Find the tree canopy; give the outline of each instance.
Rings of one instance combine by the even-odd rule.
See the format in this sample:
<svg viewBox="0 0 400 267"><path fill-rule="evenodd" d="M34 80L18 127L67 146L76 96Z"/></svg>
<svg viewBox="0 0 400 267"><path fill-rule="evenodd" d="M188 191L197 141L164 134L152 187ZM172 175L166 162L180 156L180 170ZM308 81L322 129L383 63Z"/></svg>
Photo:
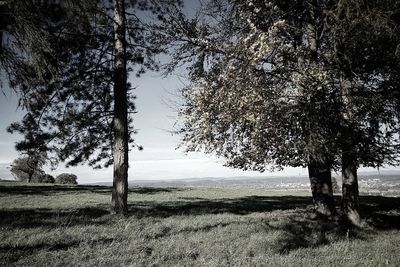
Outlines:
<svg viewBox="0 0 400 267"><path fill-rule="evenodd" d="M57 175L55 179L55 183L62 184L77 184L77 176L75 174L69 173L63 173L58 175Z"/></svg>
<svg viewBox="0 0 400 267"><path fill-rule="evenodd" d="M394 12L387 14L393 6L374 3L358 3L357 13L350 7L344 7L345 1L250 1L229 3L225 1L218 1L205 6L203 12L191 21L182 17L180 21L174 17L166 25L178 24L185 30L170 38L180 45L170 66L175 67L180 63L188 66L192 83L183 90L184 105L180 113L183 123L179 131L188 150L202 149L227 158L229 166L262 171L269 166L280 168L284 166L306 166L310 154L323 158L328 157L336 166L340 166L341 141L344 109L342 83L344 73L352 69L351 92L354 125L351 126L361 164L372 166L395 163L398 155L398 114L399 100L397 86L398 58L396 49L399 35L392 18ZM367 49L372 51L365 56L361 53Z"/></svg>
<svg viewBox="0 0 400 267"><path fill-rule="evenodd" d="M27 182L36 181L39 176L43 176L45 173L43 170L43 166L46 162L46 158L42 155L33 155L29 156L21 157L15 159L11 165L10 171L16 180Z"/></svg>
<svg viewBox="0 0 400 267"><path fill-rule="evenodd" d="M354 173L359 165L378 166L397 163L399 159L399 112L400 102L398 86L399 57L398 48L399 40L398 5L396 1L252 1L222 1L208 1L193 18L188 18L178 11L172 14L160 30L177 49L172 54L172 61L167 67L167 72L179 66L187 66L191 83L182 91L183 105L179 113L182 122L177 132L181 134L183 146L189 151L200 150L226 158L228 166L262 171L290 166L309 166L310 180L315 174L318 181L322 176L318 172L330 174L330 168L343 168L344 173L352 173L352 178L346 174L343 181L351 184L353 199L358 195L357 179ZM330 178L327 186L331 188Z"/></svg>
<svg viewBox="0 0 400 267"><path fill-rule="evenodd" d="M11 125L8 131L21 133L26 138L16 146L19 151L44 151L55 160L66 162L68 167L86 162L95 168L114 166L114 185L112 209L118 213L126 213L128 154L129 149L136 146L132 134L136 132L132 124L132 116L135 112L133 89L128 80L129 73L134 73L138 78L146 69L155 70L159 69L154 55L161 52L150 35L145 13L161 15L158 1L126 1L122 0L107 1L6 1L1 7L6 10L10 17L3 39L1 66L7 73L11 85L21 96L20 106L27 112L22 121ZM179 2L165 0L163 4Z"/></svg>
<svg viewBox="0 0 400 267"><path fill-rule="evenodd" d="M21 123L13 123L8 130L25 135L25 140L17 145L18 149L23 150L35 146L40 146L47 151L55 153L56 158L67 162L68 166L87 162L94 167L108 166L112 164L113 120L113 54L113 45L114 37L109 33L113 32L112 6L98 6L97 1L70 2L66 1L62 5L56 4L48 6L46 2L35 7L42 13L46 11L56 15L40 14L45 18L43 22L34 22L35 27L40 27L41 33L33 33L35 38L47 40L47 44L36 44L40 50L46 50L47 56L43 56L28 44L20 48L25 53L30 55L24 59L14 55L12 59L18 58L18 64L5 65L11 77L11 86L18 87L18 91L22 96L21 105L27 112ZM156 68L152 55L155 49L147 46L145 42L145 32L141 25L141 20L133 15L128 18L129 26L127 32L129 45L126 53L128 62L133 67L139 63L136 74L142 73L145 67ZM10 34L16 41L27 40L25 36L19 37L21 29L26 27L17 21L16 25L11 25ZM128 102L129 114L135 113L135 109L130 85L126 85L129 92ZM44 58L49 69L37 64L31 57ZM19 12L20 6L9 5ZM130 126L130 133L136 132ZM5 48L13 48L12 44ZM22 53L19 51L10 51L16 53Z"/></svg>

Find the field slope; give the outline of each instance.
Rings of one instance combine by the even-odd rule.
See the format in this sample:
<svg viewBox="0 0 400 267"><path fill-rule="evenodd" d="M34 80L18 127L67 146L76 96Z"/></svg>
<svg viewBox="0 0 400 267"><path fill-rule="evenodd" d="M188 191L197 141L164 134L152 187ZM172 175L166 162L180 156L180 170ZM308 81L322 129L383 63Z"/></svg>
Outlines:
<svg viewBox="0 0 400 267"><path fill-rule="evenodd" d="M128 218L116 218L108 214L111 191L110 187L93 186L29 185L0 181L0 266L196 266L400 266L400 198L366 196L361 198L363 216L365 223L364 229L349 229L339 226L338 222L321 221L313 217L310 197L308 192L291 192L267 191L259 189L185 188L130 188L129 200L130 212Z"/></svg>

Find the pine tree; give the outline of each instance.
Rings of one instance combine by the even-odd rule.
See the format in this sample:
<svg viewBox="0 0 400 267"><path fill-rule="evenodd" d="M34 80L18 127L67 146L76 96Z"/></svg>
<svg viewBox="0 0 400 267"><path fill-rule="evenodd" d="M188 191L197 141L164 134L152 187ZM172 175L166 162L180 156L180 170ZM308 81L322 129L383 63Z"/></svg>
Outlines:
<svg viewBox="0 0 400 267"><path fill-rule="evenodd" d="M19 132L25 136L25 140L17 145L17 149L25 151L34 149L47 152L53 159L66 162L68 166L86 163L95 168L107 167L114 164L114 179L111 209L113 213L127 214L128 150L136 145L133 140L132 114L136 112L131 85L127 82L129 73L135 73L138 78L146 69L157 70L157 65L153 56L161 51L149 41L148 23L141 19L141 12L158 13L150 1L127 1L101 2L93 1L46 1L34 4L29 1L7 1L7 7L13 19L8 27L8 32L3 40L4 56L1 61L2 68L7 72L11 85L21 96L20 105L25 109L26 114L21 122L12 124L9 128L9 132Z"/></svg>

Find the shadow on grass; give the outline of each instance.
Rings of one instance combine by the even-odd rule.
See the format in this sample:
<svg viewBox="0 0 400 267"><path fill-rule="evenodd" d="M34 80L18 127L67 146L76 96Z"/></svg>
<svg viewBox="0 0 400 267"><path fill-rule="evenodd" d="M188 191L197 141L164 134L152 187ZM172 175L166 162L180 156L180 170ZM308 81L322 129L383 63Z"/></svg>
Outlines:
<svg viewBox="0 0 400 267"><path fill-rule="evenodd" d="M144 194L149 194L168 193L173 193L179 191L191 190L188 188L170 187L158 188L160 187L131 187L128 189L129 193Z"/></svg>
<svg viewBox="0 0 400 267"><path fill-rule="evenodd" d="M112 188L108 186L92 185L56 185L52 184L46 185L24 184L20 184L16 185L0 185L0 194L15 195L40 195L47 196L57 194L82 193L111 194ZM171 193L177 191L189 190L185 188L168 187L164 188L150 187L131 187L127 190L131 193L146 194Z"/></svg>
<svg viewBox="0 0 400 267"><path fill-rule="evenodd" d="M139 218L149 217L162 218L173 216L184 216L225 213L244 215L256 212L263 212L282 211L281 223L277 226L265 224L266 230L278 230L282 233L274 248L278 254L286 254L297 249L324 246L336 241L357 239L364 240L384 230L400 230L400 198L373 196L360 196L362 218L372 227L360 229L352 227L339 221L333 221L314 217L311 197L291 196L250 196L245 198L210 200L198 198L185 198L180 201L162 203L152 202L145 202L130 206L130 214ZM185 234L190 232L207 231L217 227L224 227L236 223L250 223L248 222L232 222L228 224L224 223L211 224L194 229L185 229L179 232ZM156 234L152 238L162 238L176 233L166 228L163 232ZM292 210L291 215L285 215L285 210ZM340 203L340 199L336 198L336 203Z"/></svg>
<svg viewBox="0 0 400 267"><path fill-rule="evenodd" d="M64 210L46 209L42 208L38 209L16 209L0 210L0 227L17 228L35 228L42 227L46 228L63 227L68 227L78 225L84 225L89 224L93 225L107 224L107 220L98 220L105 215L110 214L108 210L102 208L90 207L82 208L70 210Z"/></svg>
<svg viewBox="0 0 400 267"><path fill-rule="evenodd" d="M311 197L287 196L259 197L261 196L248 196L248 197L228 199L218 199L184 198L180 201L161 202L149 201L132 204L129 207L130 214L139 217L137 218L150 217L156 217L163 218L178 215L198 215L207 214L230 213L240 215L244 215L255 212L267 212L275 210L284 210L298 208L304 208L309 207L312 203Z"/></svg>
<svg viewBox="0 0 400 267"><path fill-rule="evenodd" d="M217 199L213 200L198 198L181 198L181 201L165 202L147 201L129 205L130 214L139 218L148 217L160 217L162 218L179 215L198 215L207 214L230 213L240 215L244 215L255 212L268 212L276 210L288 210L297 208L302 209L307 209L310 213L312 209L312 201L311 197L299 196L248 196L248 197L229 199ZM360 206L362 217L378 229L400 229L400 198L373 196L360 196ZM340 198L336 198L336 203L340 204Z"/></svg>
<svg viewBox="0 0 400 267"><path fill-rule="evenodd" d="M111 194L111 188L106 186L76 185L55 185L51 184L47 185L21 184L16 185L0 185L0 194L11 195L41 195L45 196L57 194L63 193L61 194L76 193L82 193L86 192L91 193L102 193Z"/></svg>
<svg viewBox="0 0 400 267"><path fill-rule="evenodd" d="M11 245L1 246L0 244L0 259L3 258L1 262L16 262L19 258L24 257L28 255L33 254L40 250L53 251L67 250L74 247L78 247L82 241L78 240L60 240L62 241L40 243L33 245L23 245L9 246ZM95 239L85 242L90 246L109 244L115 240L111 238L99 238Z"/></svg>
<svg viewBox="0 0 400 267"><path fill-rule="evenodd" d="M314 248L330 244L331 243L346 240L348 241L356 239L361 240L365 240L372 234L376 234L376 232L370 229L363 229L351 227L350 228L346 225L342 225L337 221L333 221L321 219L313 219L308 216L303 217L293 216L289 216L285 222L276 227L272 227L273 229L282 231L275 245L275 252L282 254L287 254L294 250L302 248Z"/></svg>
<svg viewBox="0 0 400 267"><path fill-rule="evenodd" d="M370 225L377 229L382 230L388 230L395 229L400 230L400 198L396 197L369 196L368 196L360 196L360 211L363 218Z"/></svg>

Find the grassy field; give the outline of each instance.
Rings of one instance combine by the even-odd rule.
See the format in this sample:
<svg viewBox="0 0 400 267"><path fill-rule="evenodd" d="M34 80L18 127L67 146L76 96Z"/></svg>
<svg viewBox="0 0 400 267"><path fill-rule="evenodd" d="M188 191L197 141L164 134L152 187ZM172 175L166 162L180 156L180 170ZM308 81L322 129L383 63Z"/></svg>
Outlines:
<svg viewBox="0 0 400 267"><path fill-rule="evenodd" d="M306 192L281 192L250 189L192 188L131 188L129 196L129 218L120 218L109 216L108 209L111 194L109 187L91 186L26 185L9 182L0 182L0 266L194 266L400 266L400 198L362 197L362 215L365 220L363 229L348 229L335 222L323 221L313 217L310 194Z"/></svg>

